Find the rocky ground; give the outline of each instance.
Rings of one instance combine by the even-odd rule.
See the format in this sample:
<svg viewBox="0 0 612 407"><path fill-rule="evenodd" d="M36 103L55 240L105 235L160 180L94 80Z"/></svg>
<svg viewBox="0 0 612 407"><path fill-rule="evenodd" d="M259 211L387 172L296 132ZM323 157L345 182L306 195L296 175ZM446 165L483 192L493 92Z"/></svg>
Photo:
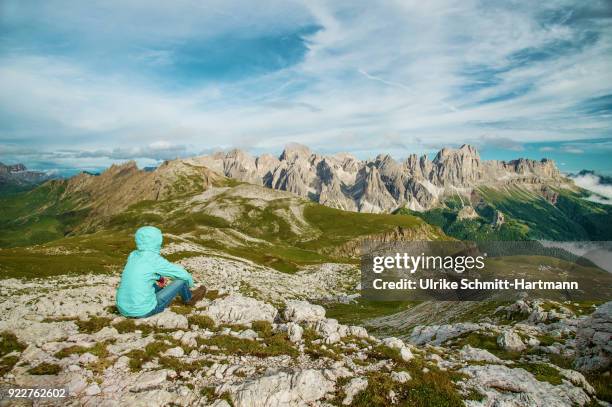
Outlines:
<svg viewBox="0 0 612 407"><path fill-rule="evenodd" d="M185 261L200 281L207 281L213 290L193 308L178 303L155 317L137 320L122 318L114 309L114 292L119 277L97 275L35 280L4 280L0 289L0 386L5 389L14 386L67 387L71 398L62 400L40 400L34 405L137 406L327 406L336 405L543 406L608 405L610 394L610 367L612 320L612 302L593 307L524 300L494 310L490 322L418 325L406 339L373 337L364 327L343 325L326 316L325 309L304 299L342 296L342 290L354 283L347 265L323 265L277 279L270 271L233 260L200 256ZM345 273L347 278L333 277Z"/></svg>

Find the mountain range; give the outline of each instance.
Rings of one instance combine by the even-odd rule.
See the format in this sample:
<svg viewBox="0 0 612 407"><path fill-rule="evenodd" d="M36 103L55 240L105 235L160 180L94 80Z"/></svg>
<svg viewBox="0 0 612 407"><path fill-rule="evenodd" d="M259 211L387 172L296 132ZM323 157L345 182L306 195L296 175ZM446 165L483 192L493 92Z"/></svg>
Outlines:
<svg viewBox="0 0 612 407"><path fill-rule="evenodd" d="M288 145L278 158L268 155L253 157L239 150L204 156L167 161L155 169L140 170L134 161L113 165L99 174L84 172L68 179L52 179L28 191L0 196L3 211L0 215L0 247L24 246L103 231L119 234L128 241L131 228L144 224L154 224L183 236L266 263L272 262L282 269L292 270L306 258L357 256L360 238L371 235L381 239L545 240L611 240L612 233L607 226L612 218L611 207L585 199L592 195L561 175L553 161L520 159L507 162L482 160L474 147L465 145L458 149L441 149L432 160L414 155L399 163L387 155L380 155L372 160L359 160L348 154L325 156L314 153L303 145ZM275 253L263 256L253 251L253 247L274 247ZM9 173L24 173L23 166Z"/></svg>
<svg viewBox="0 0 612 407"><path fill-rule="evenodd" d="M0 193L19 192L33 187L49 178L49 176L44 172L28 170L23 164L6 165L0 162Z"/></svg>
<svg viewBox="0 0 612 407"><path fill-rule="evenodd" d="M389 155L380 154L373 160L360 160L349 154L326 156L313 153L308 147L297 144L287 146L278 158L267 154L254 157L243 151L235 149L228 152L193 158L191 162L203 165L228 177L280 190L288 191L328 206L344 210L373 213L391 212L400 208L422 211L438 206L449 196L469 196L475 188L482 186L503 187L509 185L535 186L536 189L543 185L556 186L566 184L567 180L563 178L552 160L544 159L540 161L520 159L507 162L481 160L475 148L466 144L457 149L444 148L430 161L427 156L411 155L402 162L397 162Z"/></svg>

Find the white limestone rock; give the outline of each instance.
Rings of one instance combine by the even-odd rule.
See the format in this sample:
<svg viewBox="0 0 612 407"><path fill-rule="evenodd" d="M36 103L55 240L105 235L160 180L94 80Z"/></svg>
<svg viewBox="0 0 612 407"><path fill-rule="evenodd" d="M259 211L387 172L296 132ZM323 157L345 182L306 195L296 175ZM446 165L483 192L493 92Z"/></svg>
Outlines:
<svg viewBox="0 0 612 407"><path fill-rule="evenodd" d="M593 314L582 322L576 334L576 346L578 350L578 357L575 362L575 367L581 371L592 372L609 368L612 363L612 300L597 307Z"/></svg>
<svg viewBox="0 0 612 407"><path fill-rule="evenodd" d="M405 383L412 379L411 375L407 372L405 371L401 371L397 372L395 371L391 373L391 379L397 382L401 383Z"/></svg>
<svg viewBox="0 0 612 407"><path fill-rule="evenodd" d="M146 318L137 319L136 322L137 325L142 324L147 324L154 325L161 328L170 329L188 329L188 319L183 315L177 314L167 309L162 312L154 315L150 317Z"/></svg>
<svg viewBox="0 0 612 407"><path fill-rule="evenodd" d="M458 324L434 325L421 325L417 326L412 330L409 342L416 345L422 345L428 343L439 345L450 339L457 337L465 333L475 331L484 328L484 329L495 328L489 324L463 323L456 323Z"/></svg>
<svg viewBox="0 0 612 407"><path fill-rule="evenodd" d="M306 301L296 300L290 300L285 303L286 307L283 315L285 320L295 322L316 322L325 318L325 309L319 305L312 304Z"/></svg>
<svg viewBox="0 0 612 407"><path fill-rule="evenodd" d="M345 385L343 389L346 395L342 402L343 405L348 405L352 404L354 397L358 394L366 389L368 385L368 379L364 377L357 377L352 379Z"/></svg>
<svg viewBox="0 0 612 407"><path fill-rule="evenodd" d="M206 312L216 323L247 324L260 320L264 321L273 322L277 315L277 310L271 305L249 297L245 297L239 294L232 294L222 298L215 299L211 304Z"/></svg>
<svg viewBox="0 0 612 407"><path fill-rule="evenodd" d="M518 352L523 351L526 347L522 340L518 334L512 330L505 330L498 336L497 340L497 344L503 349L510 351Z"/></svg>
<svg viewBox="0 0 612 407"><path fill-rule="evenodd" d="M459 352L459 356L461 360L470 361L482 361L494 363L502 363L502 360L488 351L486 350L472 347L469 345L465 345Z"/></svg>
<svg viewBox="0 0 612 407"><path fill-rule="evenodd" d="M164 352L164 356L179 358L183 356L184 356L185 353L182 347L177 346L169 349Z"/></svg>
<svg viewBox="0 0 612 407"><path fill-rule="evenodd" d="M134 384L130 390L136 392L156 388L165 382L168 376L169 371L165 369L145 372L139 375Z"/></svg>
<svg viewBox="0 0 612 407"><path fill-rule="evenodd" d="M307 405L323 398L325 394L334 390L334 383L326 378L321 371L312 369L273 372L257 378L249 379L239 384L224 384L216 389L216 393L221 394L229 390L235 407L286 407Z"/></svg>
<svg viewBox="0 0 612 407"><path fill-rule="evenodd" d="M460 369L460 373L465 373L470 377L465 385L469 388L474 388L487 396L486 405L495 406L566 406L583 405L589 402L590 398L582 389L573 385L567 381L559 385L553 385L545 381L538 381L532 374L521 368L514 369L501 365L487 364L485 365L473 365Z"/></svg>
<svg viewBox="0 0 612 407"><path fill-rule="evenodd" d="M294 343L301 341L304 330L300 325L296 323L291 322L287 324L287 330L288 336L290 341Z"/></svg>

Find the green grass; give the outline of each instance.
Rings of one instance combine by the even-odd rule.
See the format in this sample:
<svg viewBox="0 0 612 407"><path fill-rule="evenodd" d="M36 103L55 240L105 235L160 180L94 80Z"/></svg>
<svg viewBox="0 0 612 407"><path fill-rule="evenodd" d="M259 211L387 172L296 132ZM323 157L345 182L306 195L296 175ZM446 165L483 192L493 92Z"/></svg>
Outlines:
<svg viewBox="0 0 612 407"><path fill-rule="evenodd" d="M586 375L586 378L596 391L597 398L598 398L612 404L612 383L611 379L612 375L612 370L609 369L607 372L600 372L596 374L590 374Z"/></svg>
<svg viewBox="0 0 612 407"><path fill-rule="evenodd" d="M86 353L90 353L101 358L108 356L108 352L106 348L107 344L106 342L99 342L91 347L87 347L75 345L64 348L54 354L54 357L60 359L68 357L74 354L79 355Z"/></svg>
<svg viewBox="0 0 612 407"><path fill-rule="evenodd" d="M399 227L411 229L423 225L423 222L414 216L382 214L374 214L350 212L315 204L309 204L304 209L304 217L306 221L321 232L320 236L316 239L305 242L302 246L306 248L312 248L317 249L325 247L333 247L360 236L366 236L381 233Z"/></svg>
<svg viewBox="0 0 612 407"><path fill-rule="evenodd" d="M129 364L132 371L137 371L141 370L144 364L151 361L165 351L175 346L174 344L164 342L159 340L154 342L147 344L144 349L135 349L127 353L126 356L130 359Z"/></svg>
<svg viewBox="0 0 612 407"><path fill-rule="evenodd" d="M403 301L405 302L395 301L373 301L360 298L356 301L348 304L338 303L327 303L321 304L326 308L326 317L337 319L341 324L356 325L363 325L367 320L378 317L394 314L406 310L415 304L415 302Z"/></svg>
<svg viewBox="0 0 612 407"><path fill-rule="evenodd" d="M1 377L10 372L13 368L19 361L19 356L6 356L0 358L0 377Z"/></svg>
<svg viewBox="0 0 612 407"><path fill-rule="evenodd" d="M395 365L394 370L405 370L411 375L412 379L406 383L402 384L393 381L388 373L376 372L368 374L368 387L354 398L352 406L385 406L392 405L388 395L391 390L395 393L398 406L437 407L456 407L463 406L463 398L459 392L455 382L465 377L453 371L443 371L432 364L428 364L418 356L407 362L403 361L400 356L399 351L382 346L377 346L370 351L368 357L375 359L391 359ZM427 367L427 371L424 371L423 367Z"/></svg>
<svg viewBox="0 0 612 407"><path fill-rule="evenodd" d="M507 351L499 347L496 336L475 332L471 332L462 335L452 341L452 347L461 348L466 345L469 345L476 348L487 350L501 359L511 360L515 360L519 358L521 354L520 352Z"/></svg>
<svg viewBox="0 0 612 407"><path fill-rule="evenodd" d="M32 278L49 277L63 275L80 275L93 273L100 274L108 274L116 272L125 263L127 256L135 247L133 239L133 230L126 230L119 232L106 231L98 233L67 237L31 249L22 247L0 249L0 278ZM45 251L49 251L54 254L46 254ZM65 255L60 253L68 251Z"/></svg>
<svg viewBox="0 0 612 407"><path fill-rule="evenodd" d="M228 335L219 335L209 338L196 338L198 345L205 345L209 347L216 347L220 349L222 353L233 355L248 355L260 357L266 357L284 355L297 356L298 352L293 345L288 339L286 334L278 332L266 338L264 343L252 340L238 338ZM208 352L215 352L209 349Z"/></svg>
<svg viewBox="0 0 612 407"><path fill-rule="evenodd" d="M197 315L192 315L188 316L188 322L189 326L194 325L198 326L203 329L207 329L211 330L215 328L215 322L209 317L205 315L199 315L195 314Z"/></svg>
<svg viewBox="0 0 612 407"><path fill-rule="evenodd" d="M0 197L0 206L2 210L0 214L0 247L11 247L45 243L68 235L84 220L88 212L78 208L77 202L83 197L75 196L65 200L62 195L65 190L65 181L49 181L34 189L26 192Z"/></svg>
<svg viewBox="0 0 612 407"><path fill-rule="evenodd" d="M20 342L16 336L12 333L7 331L2 331L4 332L0 332L0 358L12 352L21 352L26 349L26 345Z"/></svg>
<svg viewBox="0 0 612 407"><path fill-rule="evenodd" d="M97 317L93 316L88 320L76 320L75 322L78 327L80 332L92 334L97 332L101 330L102 328L110 326L111 319L104 317Z"/></svg>
<svg viewBox="0 0 612 407"><path fill-rule="evenodd" d="M61 367L56 364L45 362L43 362L32 368L28 370L28 373L32 375L56 375L62 371Z"/></svg>
<svg viewBox="0 0 612 407"><path fill-rule="evenodd" d="M553 385L558 385L562 383L562 377L557 369L546 364L542 363L518 363L513 366L515 368L522 368L533 374L536 379L540 381L544 381L549 383Z"/></svg>

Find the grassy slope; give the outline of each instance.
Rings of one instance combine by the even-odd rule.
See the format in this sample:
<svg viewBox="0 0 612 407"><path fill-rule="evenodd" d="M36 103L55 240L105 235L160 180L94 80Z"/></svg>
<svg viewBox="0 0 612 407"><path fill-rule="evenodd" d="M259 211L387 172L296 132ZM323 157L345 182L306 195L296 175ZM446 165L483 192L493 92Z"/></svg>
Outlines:
<svg viewBox="0 0 612 407"><path fill-rule="evenodd" d="M3 196L0 200L0 231L0 247L11 247L42 243L60 238L71 232L87 215L87 211L75 209L76 205L74 200L60 199L65 188L62 182L50 181L30 191Z"/></svg>
<svg viewBox="0 0 612 407"><path fill-rule="evenodd" d="M397 213L415 215L443 229L446 234L462 240L536 240L540 239L561 241L588 240L612 240L612 231L608 226L612 220L612 207L585 200L580 194L565 190L558 190L558 202L554 206L541 196L517 187L506 190L498 190L490 188L480 188L479 193L485 203L475 208L482 218L467 220L457 220L457 215L460 205L456 200L451 199L446 202L446 207L433 209L422 213L402 209ZM495 210L499 210L505 214L505 223L498 229L491 227Z"/></svg>
<svg viewBox="0 0 612 407"><path fill-rule="evenodd" d="M422 225L424 221L412 216L379 215L345 212L309 202L283 197L268 202L262 208L261 203L229 194L222 194L215 199L222 204L235 206L242 212L232 222L197 210L193 211L194 204L187 204L189 196L167 201L141 201L112 218L95 233L75 236L65 236L82 217L69 217L72 203L58 200L62 190L45 185L33 191L3 199L10 204L10 211L2 215L0 226L4 240L1 245L10 248L0 249L0 269L4 276L36 276L94 271L103 272L121 266L126 256L134 247L132 236L134 230L145 224L159 226L164 232L184 236L195 243L287 272L293 272L303 265L332 261L357 261L353 259L340 259L321 254L323 249L336 246L361 236L375 234L399 227L410 228ZM303 225L296 229L285 216L296 203L303 208ZM223 238L237 234L244 237L236 243L229 244ZM193 253L173 254L173 260L194 255ZM44 243L34 249L23 247L33 243ZM10 219L24 219L20 223Z"/></svg>

